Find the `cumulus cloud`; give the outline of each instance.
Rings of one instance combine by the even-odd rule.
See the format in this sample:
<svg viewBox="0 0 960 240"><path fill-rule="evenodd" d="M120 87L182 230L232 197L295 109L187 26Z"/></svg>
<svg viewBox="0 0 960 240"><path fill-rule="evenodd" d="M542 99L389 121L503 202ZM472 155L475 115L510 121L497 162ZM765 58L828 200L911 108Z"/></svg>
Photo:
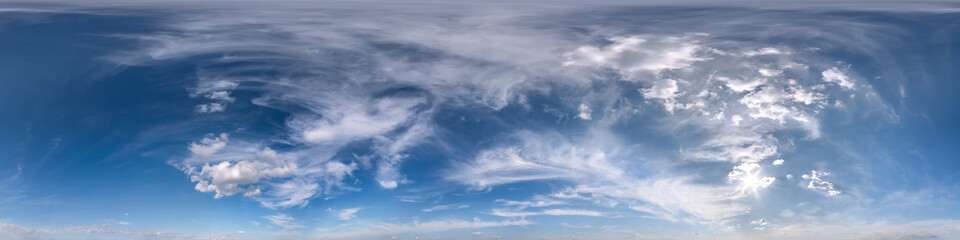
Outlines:
<svg viewBox="0 0 960 240"><path fill-rule="evenodd" d="M591 115L592 111L590 107L588 105L584 104L580 104L578 108L579 114L576 116L578 117L585 120L591 120Z"/></svg>
<svg viewBox="0 0 960 240"><path fill-rule="evenodd" d="M755 230L762 230L766 229L766 225L769 223L766 220L766 219L761 218L761 219L753 221L750 222L751 225L756 225L755 228Z"/></svg>
<svg viewBox="0 0 960 240"><path fill-rule="evenodd" d="M784 164L784 160L782 159L777 159L772 162L772 165L776 166L780 166Z"/></svg>
<svg viewBox="0 0 960 240"><path fill-rule="evenodd" d="M191 143L188 148L195 155L175 164L190 176L191 181L196 182L195 189L202 192L215 192L214 198L221 198L241 193L245 197L253 198L268 208L283 208L304 205L324 190L339 186L342 179L351 174L357 167L355 163L345 164L337 161L315 162L304 162L306 156L299 152L279 153L271 148L246 142L228 142L228 135L225 133L217 135L209 134L201 140Z"/></svg>
<svg viewBox="0 0 960 240"><path fill-rule="evenodd" d="M225 147L228 140L228 134L224 133L218 135L214 135L210 134L202 139L196 142L190 143L188 149L194 154L201 157L208 157L219 151Z"/></svg>
<svg viewBox="0 0 960 240"><path fill-rule="evenodd" d="M619 71L626 80L640 81L646 76L654 75L665 70L678 69L690 66L694 62L705 60L705 58L699 56L700 46L694 41L689 40L694 36L684 37L654 37L633 35L635 36L621 36L609 38L610 44L605 46L582 46L564 55L565 59L564 66L592 66L609 68Z"/></svg>
<svg viewBox="0 0 960 240"><path fill-rule="evenodd" d="M213 82L205 82L198 84L191 94L192 97L197 97L202 96L205 98L214 102L210 103L200 104L195 107L195 111L199 113L212 113L225 111L227 104L236 100L235 98L230 96L230 91L236 88L238 84L233 82L220 80Z"/></svg>
<svg viewBox="0 0 960 240"><path fill-rule="evenodd" d="M842 192L834 188L834 184L823 179L828 176L832 174L828 172L819 171L815 170L811 170L811 174L803 174L801 177L804 179L810 180L808 183L807 188L821 191L831 196L835 196L841 194Z"/></svg>
<svg viewBox="0 0 960 240"><path fill-rule="evenodd" d="M225 196L230 196L245 190L239 186L258 182L263 178L282 177L286 177L292 174L298 170L296 165L287 165L272 168L260 162L242 161L234 163L228 162L224 162L214 165L204 165L199 173L192 176L192 180L198 182L195 188L199 191L204 192L216 192L215 198L219 198Z"/></svg>
<svg viewBox="0 0 960 240"><path fill-rule="evenodd" d="M842 71L836 67L831 68L826 70L821 73L823 81L836 84L845 89L853 89L854 85L853 81Z"/></svg>
<svg viewBox="0 0 960 240"><path fill-rule="evenodd" d="M255 93L250 103L290 114L281 127L284 135L269 139L246 139L212 135L190 144L191 156L178 163L203 192L216 192L215 198L242 193L270 208L304 206L312 199L329 194L357 170L370 170L378 188L397 191L411 182L401 170L413 147L427 144L446 145L432 138L450 134L434 121L451 109L482 110L496 120L514 110L510 105L529 108L534 95L554 97L586 125L588 134L569 136L537 128L522 130L504 127L509 143L478 141L478 151L441 148L452 155L451 169L441 172L442 178L478 190L524 181L560 182L570 187L552 195L555 199L535 196L528 200L497 202L515 216L550 215L540 207L589 202L601 208L626 204L655 218L678 222L722 224L749 212L743 189L764 189L774 185L776 178L764 176L762 162L773 160L790 149L792 131L806 131L808 141L820 138L820 112L837 102L825 86L836 83L845 96L856 89L844 70L809 71L822 60L802 55L788 47L771 47L698 33L634 35L617 30L585 28L583 36L526 25L528 18L451 16L445 19L415 14L386 14L348 21L306 11L291 11L283 15L228 10L171 22L163 34L137 36L145 45L139 55L112 56L119 63L133 65L217 55L202 67L190 96L209 101L197 106L196 112L227 112L226 106L248 95L234 94L239 91ZM375 234L533 224L519 221L487 222L477 220L382 225L365 233ZM633 138L622 130L639 128L638 122L667 136L682 136L683 143L663 153L641 152L647 142L619 143ZM672 116L654 116L644 112L648 104L661 104ZM421 210L425 212L459 208L465 205L441 205ZM354 151L370 153L347 160L338 157ZM253 76L242 74L261 70L278 73ZM278 152L268 148L273 144L292 146ZM825 183L816 183L817 189L824 190Z"/></svg>

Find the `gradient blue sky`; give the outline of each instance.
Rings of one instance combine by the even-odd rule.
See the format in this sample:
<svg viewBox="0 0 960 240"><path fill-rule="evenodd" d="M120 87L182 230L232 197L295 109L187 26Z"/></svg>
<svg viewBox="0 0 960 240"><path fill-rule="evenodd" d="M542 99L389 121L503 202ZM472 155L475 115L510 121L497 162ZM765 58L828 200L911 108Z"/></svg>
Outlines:
<svg viewBox="0 0 960 240"><path fill-rule="evenodd" d="M285 2L272 4L210 1L201 4L97 1L83 4L0 2L0 239L956 239L960 238L960 127L960 67L960 14L952 3L883 3L812 1L788 4L668 2L542 3Z"/></svg>

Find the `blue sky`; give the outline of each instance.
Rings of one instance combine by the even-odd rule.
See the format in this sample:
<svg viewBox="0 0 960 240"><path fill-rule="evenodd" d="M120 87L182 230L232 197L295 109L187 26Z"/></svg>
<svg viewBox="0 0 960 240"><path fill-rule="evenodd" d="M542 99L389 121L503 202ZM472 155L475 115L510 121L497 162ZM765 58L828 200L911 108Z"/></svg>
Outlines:
<svg viewBox="0 0 960 240"><path fill-rule="evenodd" d="M957 76L958 16L953 4L837 4L816 1L786 5L624 3L583 4L505 3L447 4L400 2L367 3L291 2L276 4L207 2L202 4L117 3L99 2L84 5L7 3L0 10L0 239L823 239L954 239L960 237L958 135L960 118Z"/></svg>

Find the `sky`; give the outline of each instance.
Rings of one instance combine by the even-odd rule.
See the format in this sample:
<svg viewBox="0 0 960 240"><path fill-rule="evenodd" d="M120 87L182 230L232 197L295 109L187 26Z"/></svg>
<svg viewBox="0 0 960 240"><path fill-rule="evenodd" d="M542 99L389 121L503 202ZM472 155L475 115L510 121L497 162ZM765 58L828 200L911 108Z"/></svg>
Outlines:
<svg viewBox="0 0 960 240"><path fill-rule="evenodd" d="M960 14L956 3L938 2L751 2L654 1L475 3L294 1L273 3L210 1L200 3L131 1L47 2L0 2L0 239L960 239L960 84Z"/></svg>

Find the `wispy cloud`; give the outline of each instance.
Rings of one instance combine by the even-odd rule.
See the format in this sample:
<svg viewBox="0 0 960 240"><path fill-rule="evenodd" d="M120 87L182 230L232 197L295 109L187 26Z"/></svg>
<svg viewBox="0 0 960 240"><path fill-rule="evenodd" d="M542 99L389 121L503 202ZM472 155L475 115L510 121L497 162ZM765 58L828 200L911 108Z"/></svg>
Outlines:
<svg viewBox="0 0 960 240"><path fill-rule="evenodd" d="M304 228L304 226L299 224L296 219L285 214L280 213L273 215L263 216L263 218L271 222L271 223L284 229L289 229Z"/></svg>

